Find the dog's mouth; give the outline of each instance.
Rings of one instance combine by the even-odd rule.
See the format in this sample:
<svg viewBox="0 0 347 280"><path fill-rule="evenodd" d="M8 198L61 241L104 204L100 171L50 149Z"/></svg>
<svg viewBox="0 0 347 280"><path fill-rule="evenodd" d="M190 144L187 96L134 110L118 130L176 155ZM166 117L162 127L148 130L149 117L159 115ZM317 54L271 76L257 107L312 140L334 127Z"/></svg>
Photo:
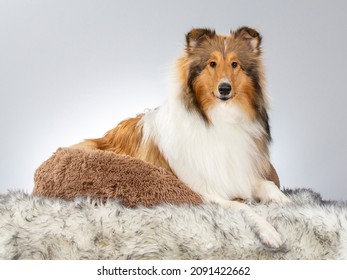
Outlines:
<svg viewBox="0 0 347 280"><path fill-rule="evenodd" d="M231 99L232 96L231 95L229 96L217 96L217 98L223 101L227 101L227 100Z"/></svg>
<svg viewBox="0 0 347 280"><path fill-rule="evenodd" d="M213 91L212 94L215 98L217 98L222 101L224 102L230 99L233 99L231 98L235 95L233 94L231 94L231 93L227 95L217 94L216 95Z"/></svg>

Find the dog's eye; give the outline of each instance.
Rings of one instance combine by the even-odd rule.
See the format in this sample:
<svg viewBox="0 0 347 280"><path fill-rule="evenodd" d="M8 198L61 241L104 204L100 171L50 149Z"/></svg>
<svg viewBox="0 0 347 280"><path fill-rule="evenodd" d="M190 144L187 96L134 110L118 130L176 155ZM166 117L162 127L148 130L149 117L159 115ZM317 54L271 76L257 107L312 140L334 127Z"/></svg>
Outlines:
<svg viewBox="0 0 347 280"><path fill-rule="evenodd" d="M215 61L211 61L209 64L211 68L215 68L217 64L216 63Z"/></svg>
<svg viewBox="0 0 347 280"><path fill-rule="evenodd" d="M232 62L231 64L232 68L237 68L238 67L238 63L236 62Z"/></svg>

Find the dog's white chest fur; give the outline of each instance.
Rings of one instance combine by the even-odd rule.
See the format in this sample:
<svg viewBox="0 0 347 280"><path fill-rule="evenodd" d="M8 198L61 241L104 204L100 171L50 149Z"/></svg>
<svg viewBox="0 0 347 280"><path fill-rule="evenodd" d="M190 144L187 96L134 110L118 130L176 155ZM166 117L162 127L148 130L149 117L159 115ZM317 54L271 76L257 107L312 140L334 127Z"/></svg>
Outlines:
<svg viewBox="0 0 347 280"><path fill-rule="evenodd" d="M192 189L204 196L211 196L226 199L241 198L249 200L252 196L252 186L254 186L262 171L261 165L263 159L257 148L254 138L260 137L262 130L260 125L247 120L244 112L233 103L219 103L208 112L212 124L207 125L197 113L188 111L178 96L171 96L164 105L157 110L147 113L143 119L144 125L144 139L152 138L156 143L176 175Z"/></svg>

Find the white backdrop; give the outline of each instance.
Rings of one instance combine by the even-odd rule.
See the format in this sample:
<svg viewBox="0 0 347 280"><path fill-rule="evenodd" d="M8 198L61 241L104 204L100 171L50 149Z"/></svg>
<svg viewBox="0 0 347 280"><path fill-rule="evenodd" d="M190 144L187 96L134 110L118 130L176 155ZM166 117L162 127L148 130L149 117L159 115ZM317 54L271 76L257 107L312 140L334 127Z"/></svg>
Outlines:
<svg viewBox="0 0 347 280"><path fill-rule="evenodd" d="M89 137L98 137L123 119L160 105L168 91L167 82L171 67L183 48L185 34L193 27L212 27L222 34L243 25L254 27L262 33L269 94L271 98L272 108L270 115L274 142L271 149L273 162L280 176L282 184L288 188L307 187L321 193L324 199L347 199L346 177L347 161L347 91L346 87L347 47L347 1L244 1L219 0L209 1L115 0L34 0L30 1L0 0L0 193L12 189L22 189L31 193L33 185L33 174L36 168L59 147L73 144Z"/></svg>

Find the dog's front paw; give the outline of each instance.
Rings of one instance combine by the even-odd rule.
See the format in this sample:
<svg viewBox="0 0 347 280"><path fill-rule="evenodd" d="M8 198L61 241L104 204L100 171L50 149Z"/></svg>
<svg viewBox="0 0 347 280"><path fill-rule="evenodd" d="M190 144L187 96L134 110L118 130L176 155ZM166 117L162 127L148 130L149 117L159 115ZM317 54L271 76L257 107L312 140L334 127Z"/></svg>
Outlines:
<svg viewBox="0 0 347 280"><path fill-rule="evenodd" d="M265 198L261 201L262 203L275 202L283 204L290 203L291 201L282 191L278 190L275 192L270 192L266 198Z"/></svg>
<svg viewBox="0 0 347 280"><path fill-rule="evenodd" d="M246 221L251 227L254 232L258 237L262 244L269 248L273 250L278 250L284 248L284 243L281 236L273 226L265 219L261 217L246 205L241 211L242 214Z"/></svg>
<svg viewBox="0 0 347 280"><path fill-rule="evenodd" d="M260 241L267 247L273 249L273 250L277 250L283 247L284 245L284 243L281 236L272 226L268 224L268 225L261 226L259 231L257 232L259 236Z"/></svg>
<svg viewBox="0 0 347 280"><path fill-rule="evenodd" d="M262 203L277 202L283 204L291 202L291 201L274 183L270 181L262 180L256 188L255 195L256 198Z"/></svg>

